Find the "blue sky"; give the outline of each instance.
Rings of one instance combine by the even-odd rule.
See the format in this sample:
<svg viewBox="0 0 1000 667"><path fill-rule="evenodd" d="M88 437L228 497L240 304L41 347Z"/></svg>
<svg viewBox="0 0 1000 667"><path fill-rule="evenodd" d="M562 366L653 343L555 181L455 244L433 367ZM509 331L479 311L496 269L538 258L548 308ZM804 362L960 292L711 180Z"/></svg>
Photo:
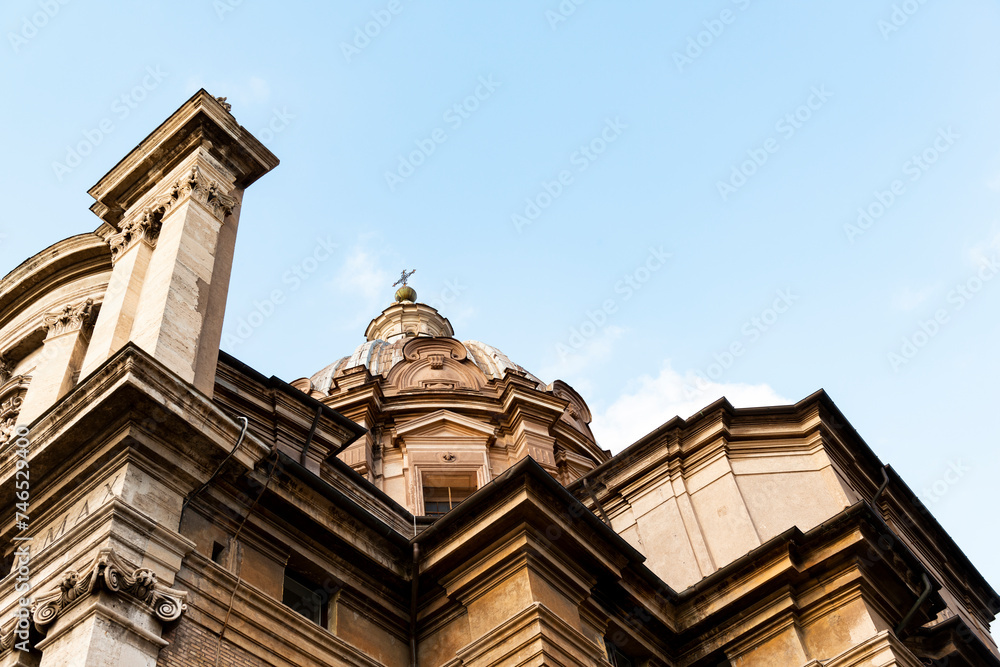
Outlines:
<svg viewBox="0 0 1000 667"><path fill-rule="evenodd" d="M686 417L724 393L737 405L794 402L823 386L879 456L898 470L993 584L1000 587L994 479L998 465L996 413L998 376L1000 212L1000 7L984 0L906 2L768 3L752 0L675 3L546 2L432 3L414 0L283 4L230 0L133 3L12 1L5 3L0 68L3 160L0 169L2 273L55 241L97 227L86 190L199 87L229 98L235 116L283 161L248 191L244 202L223 347L257 369L290 380L311 374L361 343L365 326L390 300L399 270L416 268L411 285L452 320L458 338L487 341L548 382L561 377L582 392L595 413L594 432L615 451L679 412Z"/></svg>

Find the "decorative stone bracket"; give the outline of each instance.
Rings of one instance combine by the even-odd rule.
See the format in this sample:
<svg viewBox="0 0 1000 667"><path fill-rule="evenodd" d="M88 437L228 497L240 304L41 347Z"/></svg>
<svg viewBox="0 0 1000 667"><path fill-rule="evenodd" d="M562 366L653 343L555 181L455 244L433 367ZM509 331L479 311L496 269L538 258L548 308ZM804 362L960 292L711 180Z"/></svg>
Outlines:
<svg viewBox="0 0 1000 667"><path fill-rule="evenodd" d="M94 561L81 572L67 571L53 590L37 597L31 609L31 618L37 631L44 633L62 612L82 599L103 589L112 593L129 597L146 606L152 614L162 622L176 621L187 608L185 600L188 593L166 587L159 583L154 572L146 568L136 568L112 549L102 549ZM0 628L0 652L5 651L13 646L17 618Z"/></svg>
<svg viewBox="0 0 1000 667"><path fill-rule="evenodd" d="M112 251L112 262L117 261L122 254L140 240L154 248L159 235L163 218L174 206L190 196L208 208L217 219L222 220L234 210L238 203L236 198L224 193L216 181L208 179L196 165L188 174L171 185L165 194L155 200L130 219L122 223L120 231L107 237L107 241Z"/></svg>

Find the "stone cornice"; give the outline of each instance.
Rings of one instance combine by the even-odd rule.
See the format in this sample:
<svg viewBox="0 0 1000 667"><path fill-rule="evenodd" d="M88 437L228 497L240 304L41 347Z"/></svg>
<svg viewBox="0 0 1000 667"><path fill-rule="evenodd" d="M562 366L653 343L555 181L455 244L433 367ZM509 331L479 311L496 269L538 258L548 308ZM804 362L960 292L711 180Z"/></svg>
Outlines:
<svg viewBox="0 0 1000 667"><path fill-rule="evenodd" d="M208 151L235 179L235 187L241 191L278 164L278 159L243 127L218 101L205 90L199 90L88 191L96 200L90 209L109 224L119 229L123 215L158 186L161 178L198 150Z"/></svg>
<svg viewBox="0 0 1000 667"><path fill-rule="evenodd" d="M74 305L68 305L57 311L46 315L43 319L43 326L47 332L47 339L79 330L91 322L93 299L87 299Z"/></svg>

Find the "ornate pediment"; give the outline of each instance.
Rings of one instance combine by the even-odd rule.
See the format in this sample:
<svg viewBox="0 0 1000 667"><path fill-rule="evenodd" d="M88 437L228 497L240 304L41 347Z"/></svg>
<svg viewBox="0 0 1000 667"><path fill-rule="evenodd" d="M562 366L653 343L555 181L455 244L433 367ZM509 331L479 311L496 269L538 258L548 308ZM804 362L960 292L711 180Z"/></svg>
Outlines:
<svg viewBox="0 0 1000 667"><path fill-rule="evenodd" d="M396 435L405 439L422 438L472 437L489 439L494 436L495 430L492 425L446 410L439 410L397 426Z"/></svg>
<svg viewBox="0 0 1000 667"><path fill-rule="evenodd" d="M387 376L385 385L399 391L416 390L479 390L486 384L486 377L468 357L466 348L461 342L450 338L417 337L407 342L403 348L403 361L394 366Z"/></svg>

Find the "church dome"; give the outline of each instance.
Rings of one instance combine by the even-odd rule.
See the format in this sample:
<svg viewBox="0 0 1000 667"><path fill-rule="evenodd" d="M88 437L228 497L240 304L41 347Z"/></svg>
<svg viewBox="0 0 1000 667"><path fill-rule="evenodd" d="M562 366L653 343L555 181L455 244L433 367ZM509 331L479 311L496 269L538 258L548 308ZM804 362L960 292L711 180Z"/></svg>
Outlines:
<svg viewBox="0 0 1000 667"><path fill-rule="evenodd" d="M494 346L475 340L458 341L450 322L433 307L416 301L416 292L404 284L391 304L367 324L364 343L308 378L299 379L293 384L367 429L367 434L337 456L416 515L433 516L445 511L525 457L530 457L565 485L607 460L609 454L598 446L589 427L591 414L582 396L559 379L547 385Z"/></svg>
<svg viewBox="0 0 1000 667"><path fill-rule="evenodd" d="M403 348L412 337L401 337L392 342L379 339L366 341L358 346L351 355L343 357L324 368L310 378L313 388L323 393L329 392L335 379L358 367L365 367L372 376L386 376L391 369L404 360ZM544 388L544 382L513 361L504 353L491 345L475 340L461 341L467 356L488 379L502 379L509 368L529 379L539 388Z"/></svg>
<svg viewBox="0 0 1000 667"><path fill-rule="evenodd" d="M411 339L424 337L453 338L454 331L449 321L430 305L398 299L397 291L397 300L371 321L366 329L366 341L357 346L351 355L343 357L324 368L310 378L313 388L323 393L330 392L334 379L357 367L365 367L372 376L386 376L392 368L404 360L403 348ZM509 369L527 378L540 388L544 388L544 383L495 347L479 341L469 340L461 343L468 357L488 379L502 379Z"/></svg>

